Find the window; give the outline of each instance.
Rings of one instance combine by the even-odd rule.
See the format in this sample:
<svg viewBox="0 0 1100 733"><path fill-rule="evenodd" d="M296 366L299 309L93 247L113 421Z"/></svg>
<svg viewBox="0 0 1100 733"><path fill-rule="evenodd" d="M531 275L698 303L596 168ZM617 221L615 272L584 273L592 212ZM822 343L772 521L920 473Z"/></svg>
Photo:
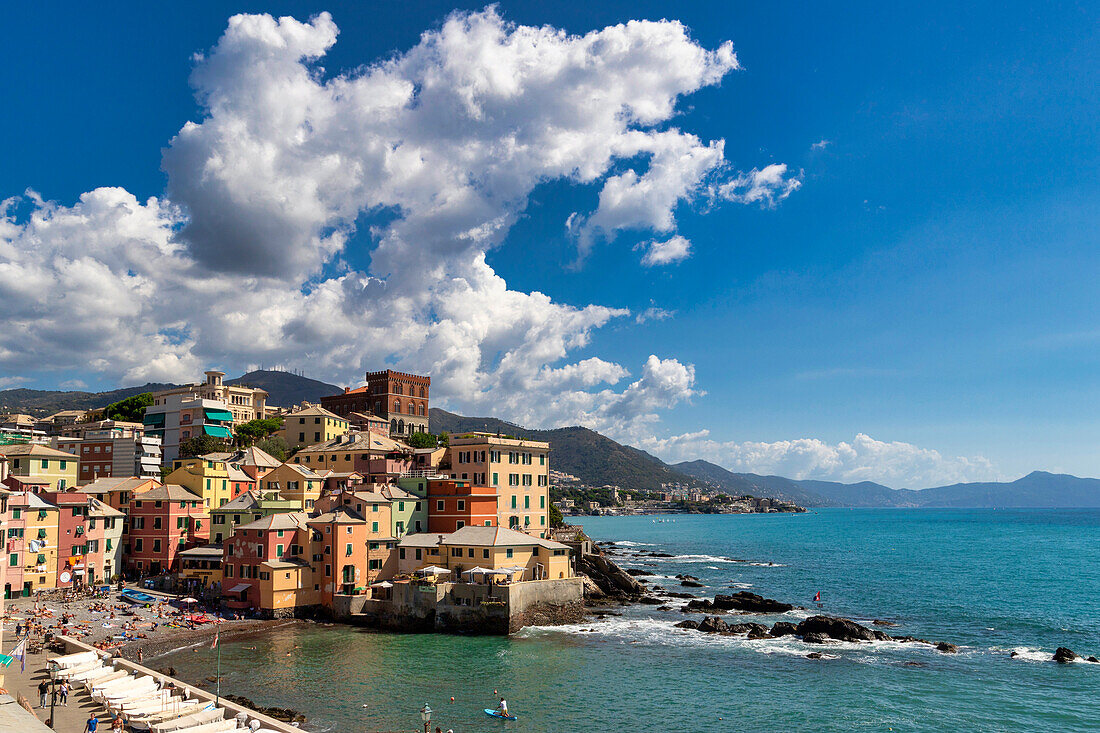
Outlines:
<svg viewBox="0 0 1100 733"><path fill-rule="evenodd" d="M540 495L539 500L540 498L540 509L545 509L545 503L546 499L545 495Z"/></svg>
<svg viewBox="0 0 1100 733"><path fill-rule="evenodd" d="M422 558L422 549L416 547L415 552L415 559L417 560L421 560Z"/></svg>
<svg viewBox="0 0 1100 733"><path fill-rule="evenodd" d="M437 511L443 511L444 509L445 504L444 500L437 500Z"/></svg>
<svg viewBox="0 0 1100 733"><path fill-rule="evenodd" d="M375 522L372 522L372 532L378 532L379 524L376 520Z"/></svg>
<svg viewBox="0 0 1100 733"><path fill-rule="evenodd" d="M9 555L9 566L14 567L18 565L19 556L18 553L13 553Z"/></svg>
<svg viewBox="0 0 1100 733"><path fill-rule="evenodd" d="M327 577L331 577L331 565L326 564L325 567L325 576Z"/></svg>
<svg viewBox="0 0 1100 733"><path fill-rule="evenodd" d="M506 558L510 559L513 558L514 552L515 551L511 548L507 548L509 549L506 549Z"/></svg>
<svg viewBox="0 0 1100 733"><path fill-rule="evenodd" d="M382 561L379 559L373 559L369 561L369 569L374 570L380 570L382 566Z"/></svg>
<svg viewBox="0 0 1100 733"><path fill-rule="evenodd" d="M460 529L464 527L465 526L465 522L461 520L457 520L456 525L456 529Z"/></svg>
<svg viewBox="0 0 1100 733"><path fill-rule="evenodd" d="M494 472L493 474L492 472L492 483L491 485L496 488L499 484L499 477L498 473Z"/></svg>
<svg viewBox="0 0 1100 733"><path fill-rule="evenodd" d="M511 498L511 508L513 509L517 508L517 497L513 495Z"/></svg>
<svg viewBox="0 0 1100 733"><path fill-rule="evenodd" d="M473 559L474 555L474 549L469 547L468 552L468 557Z"/></svg>
<svg viewBox="0 0 1100 733"><path fill-rule="evenodd" d="M522 476L522 484L528 487L532 485L532 477L529 473Z"/></svg>
<svg viewBox="0 0 1100 733"><path fill-rule="evenodd" d="M489 559L490 555L490 553L489 549L483 549L482 553L483 559Z"/></svg>
<svg viewBox="0 0 1100 733"><path fill-rule="evenodd" d="M63 460L61 461L60 462L60 470L64 471L67 467L67 461Z"/></svg>
<svg viewBox="0 0 1100 733"><path fill-rule="evenodd" d="M399 559L403 560L406 559L406 552L405 548L399 548Z"/></svg>
<svg viewBox="0 0 1100 733"><path fill-rule="evenodd" d="M153 543L153 552L157 553L161 551L161 542L159 539L155 539Z"/></svg>
<svg viewBox="0 0 1100 733"><path fill-rule="evenodd" d="M529 510L530 506L530 496L524 496L524 508Z"/></svg>
<svg viewBox="0 0 1100 733"><path fill-rule="evenodd" d="M457 503L457 508L460 512L465 510L465 500L458 500Z"/></svg>
<svg viewBox="0 0 1100 733"><path fill-rule="evenodd" d="M546 461L546 455L544 454L539 454L539 456L540 466L544 466Z"/></svg>
<svg viewBox="0 0 1100 733"><path fill-rule="evenodd" d="M351 543L347 543L349 544L346 544L345 556L350 557L352 554L353 550L353 546Z"/></svg>
<svg viewBox="0 0 1100 733"><path fill-rule="evenodd" d="M516 486L520 485L520 479L519 474L509 474L509 486Z"/></svg>
<svg viewBox="0 0 1100 733"><path fill-rule="evenodd" d="M158 516L159 517L154 517L153 522L153 529L161 529L162 522L162 518Z"/></svg>
<svg viewBox="0 0 1100 733"><path fill-rule="evenodd" d="M457 557L462 558L462 549L457 547L451 549L451 553L450 553L452 557Z"/></svg>
<svg viewBox="0 0 1100 733"><path fill-rule="evenodd" d="M283 557L284 547L282 544L277 544L276 547L276 557Z"/></svg>
<svg viewBox="0 0 1100 733"><path fill-rule="evenodd" d="M46 459L42 459L41 462L41 468L44 469L48 469L48 460Z"/></svg>

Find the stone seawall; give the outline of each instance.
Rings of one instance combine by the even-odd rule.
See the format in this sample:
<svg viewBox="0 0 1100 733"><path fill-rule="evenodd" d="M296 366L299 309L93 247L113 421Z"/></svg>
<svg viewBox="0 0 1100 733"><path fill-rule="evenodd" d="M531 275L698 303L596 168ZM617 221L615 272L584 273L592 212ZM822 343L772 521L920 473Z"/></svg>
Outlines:
<svg viewBox="0 0 1100 733"><path fill-rule="evenodd" d="M334 599L333 619L347 623L397 631L508 635L525 626L575 622L583 618L583 580L578 578L526 582L509 585L488 585L457 583L422 584L416 583L397 583L391 590L391 598L386 600L368 599L362 596L340 596Z"/></svg>

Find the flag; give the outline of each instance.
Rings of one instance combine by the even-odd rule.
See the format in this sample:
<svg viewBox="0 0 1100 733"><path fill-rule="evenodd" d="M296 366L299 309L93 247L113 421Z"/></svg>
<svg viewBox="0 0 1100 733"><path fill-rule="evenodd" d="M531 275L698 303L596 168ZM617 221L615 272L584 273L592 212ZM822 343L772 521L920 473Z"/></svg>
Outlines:
<svg viewBox="0 0 1100 733"><path fill-rule="evenodd" d="M218 647L219 639L219 633L221 632L216 632L215 636L210 647L212 649L216 648Z"/></svg>
<svg viewBox="0 0 1100 733"><path fill-rule="evenodd" d="M25 671L26 648L27 644L27 639L25 636L13 650L12 649L11 657L19 659L21 663L21 672Z"/></svg>
<svg viewBox="0 0 1100 733"><path fill-rule="evenodd" d="M820 592L819 590L815 595L814 601L816 602L820 602L821 601Z"/></svg>

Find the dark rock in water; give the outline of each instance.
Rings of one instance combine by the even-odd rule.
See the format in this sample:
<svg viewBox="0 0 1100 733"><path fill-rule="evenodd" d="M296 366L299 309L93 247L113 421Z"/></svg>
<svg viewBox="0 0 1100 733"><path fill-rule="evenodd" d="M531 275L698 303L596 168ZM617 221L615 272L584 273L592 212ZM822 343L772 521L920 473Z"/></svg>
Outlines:
<svg viewBox="0 0 1100 733"><path fill-rule="evenodd" d="M818 660L823 658L823 654L819 652L812 652L805 655L807 657L805 658Z"/></svg>
<svg viewBox="0 0 1100 733"><path fill-rule="evenodd" d="M799 634L805 638L809 634L819 634L829 638L841 641L875 641L887 636L881 632L876 632L848 619L824 616L813 616L800 622L797 628Z"/></svg>
<svg viewBox="0 0 1100 733"><path fill-rule="evenodd" d="M802 636L804 643L819 644L825 644L830 643L831 639L822 633L811 632Z"/></svg>
<svg viewBox="0 0 1100 733"><path fill-rule="evenodd" d="M688 599L693 599L697 598L693 594L684 592L679 592L665 591L665 595L673 598Z"/></svg>
<svg viewBox="0 0 1100 733"><path fill-rule="evenodd" d="M908 667L924 667L928 666L925 663L916 661L907 661L903 663L903 666Z"/></svg>
<svg viewBox="0 0 1100 733"><path fill-rule="evenodd" d="M790 622L776 622L769 632L771 636L778 637L797 634L797 629L796 625Z"/></svg>
<svg viewBox="0 0 1100 733"><path fill-rule="evenodd" d="M681 580L681 586L685 587L700 588L704 587L704 584L697 581L691 580Z"/></svg>
<svg viewBox="0 0 1100 733"><path fill-rule="evenodd" d="M901 636L894 636L889 638L894 641L908 643L917 643L930 644L931 642L920 638L909 635L905 635Z"/></svg>
<svg viewBox="0 0 1100 733"><path fill-rule="evenodd" d="M876 619L872 622L874 626L892 627L896 627L899 625L888 620Z"/></svg>
<svg viewBox="0 0 1100 733"><path fill-rule="evenodd" d="M1010 653L1010 658L1015 658L1019 657L1019 653L1015 651L1014 651Z"/></svg>
<svg viewBox="0 0 1100 733"><path fill-rule="evenodd" d="M699 624L697 628L699 631L707 633L722 633L727 632L729 627L724 620L717 616L707 616Z"/></svg>
<svg viewBox="0 0 1100 733"><path fill-rule="evenodd" d="M728 626L728 633L737 634L746 634L751 637L755 636L759 638L763 638L769 636L767 627L758 623L741 623Z"/></svg>
<svg viewBox="0 0 1100 733"><path fill-rule="evenodd" d="M300 713L294 710L286 708L267 708L256 705L247 698L240 696L227 694L221 696L226 700L251 709L262 714L283 722L292 723L302 723L307 722L307 718Z"/></svg>
<svg viewBox="0 0 1100 733"><path fill-rule="evenodd" d="M1094 656L1089 656L1086 661L1087 661L1091 663L1100 663L1100 659Z"/></svg>
<svg viewBox="0 0 1100 733"><path fill-rule="evenodd" d="M1056 648L1056 650L1052 658L1054 662L1065 663L1071 662L1078 659L1078 655L1068 648L1062 647Z"/></svg>
<svg viewBox="0 0 1100 733"><path fill-rule="evenodd" d="M690 601L682 607L683 612L706 611L723 610L721 609L716 609L712 601L708 599L696 599Z"/></svg>
<svg viewBox="0 0 1100 733"><path fill-rule="evenodd" d="M668 558L674 557L674 555L668 553L660 552L653 552L649 554L651 557Z"/></svg>
<svg viewBox="0 0 1100 733"><path fill-rule="evenodd" d="M715 596L713 603L715 608L726 610L735 610L759 613L783 613L794 609L793 605L766 598L747 591L743 591L727 595L719 594Z"/></svg>
<svg viewBox="0 0 1100 733"><path fill-rule="evenodd" d="M173 678L177 676L175 668L170 666L156 670L160 673Z"/></svg>
<svg viewBox="0 0 1100 733"><path fill-rule="evenodd" d="M689 619L683 621L673 625L678 628L692 629L696 629L699 627L699 623L693 620Z"/></svg>
<svg viewBox="0 0 1100 733"><path fill-rule="evenodd" d="M657 608L658 611L669 611L673 610L672 606L664 605Z"/></svg>
<svg viewBox="0 0 1100 733"><path fill-rule="evenodd" d="M637 600L639 603L647 605L659 605L663 603L661 599L651 596L643 596Z"/></svg>
<svg viewBox="0 0 1100 733"><path fill-rule="evenodd" d="M625 571L632 576L651 576L654 574L648 571L636 568L629 568Z"/></svg>
<svg viewBox="0 0 1100 733"><path fill-rule="evenodd" d="M700 579L692 575L684 574L677 574L674 578L681 580L692 580L697 581Z"/></svg>
<svg viewBox="0 0 1100 733"><path fill-rule="evenodd" d="M958 648L955 644L944 642L940 642L936 644L935 648L939 651L943 653L954 654L958 652Z"/></svg>

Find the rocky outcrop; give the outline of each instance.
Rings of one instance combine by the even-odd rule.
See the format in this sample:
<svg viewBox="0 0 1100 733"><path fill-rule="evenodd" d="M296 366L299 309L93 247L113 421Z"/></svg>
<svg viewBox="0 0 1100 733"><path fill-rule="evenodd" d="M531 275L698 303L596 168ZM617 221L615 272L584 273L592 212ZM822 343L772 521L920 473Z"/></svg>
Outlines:
<svg viewBox="0 0 1100 733"><path fill-rule="evenodd" d="M592 582L604 596L622 598L638 597L644 594L645 590L631 575L603 555L593 553L580 556L578 562L578 571ZM586 597L597 598L600 596L589 596L586 592Z"/></svg>
<svg viewBox="0 0 1100 733"><path fill-rule="evenodd" d="M693 620L689 619L675 624L674 623L674 627L688 629L698 629L699 623Z"/></svg>
<svg viewBox="0 0 1100 733"><path fill-rule="evenodd" d="M697 628L700 631L706 633L725 633L730 629L724 620L717 616L707 616L699 624Z"/></svg>
<svg viewBox="0 0 1100 733"><path fill-rule="evenodd" d="M813 616L798 623L797 632L805 639L810 635L820 635L830 639L849 642L862 641L890 640L890 637L883 632L870 629L848 619L824 616Z"/></svg>
<svg viewBox="0 0 1100 733"><path fill-rule="evenodd" d="M630 575L635 577L646 576L651 576L655 574L653 573L642 569L634 568L630 568L625 571Z"/></svg>
<svg viewBox="0 0 1100 733"><path fill-rule="evenodd" d="M758 623L744 623L740 624L729 625L728 629L728 633L741 634L747 634L750 638L757 639L766 638L770 635L768 627Z"/></svg>
<svg viewBox="0 0 1100 733"><path fill-rule="evenodd" d="M778 637L798 634L796 625L790 622L776 622L771 629L769 633L772 637Z"/></svg>
<svg viewBox="0 0 1100 733"><path fill-rule="evenodd" d="M221 698L250 709L267 716L286 723L302 723L307 722L307 718L300 713L292 709L287 708L265 707L254 704L251 700L242 696L226 694Z"/></svg>
<svg viewBox="0 0 1100 733"><path fill-rule="evenodd" d="M740 611L750 613L782 613L794 609L793 605L766 598L746 591L742 591L731 595L718 594L712 601L708 599L700 599L691 601L682 609L687 612L694 611Z"/></svg>
<svg viewBox="0 0 1100 733"><path fill-rule="evenodd" d="M1063 663L1068 663L1074 661L1079 658L1077 654L1068 648L1062 647L1056 648L1056 650L1052 658L1054 662Z"/></svg>
<svg viewBox="0 0 1100 733"><path fill-rule="evenodd" d="M953 654L958 653L958 647L957 645L945 642L940 642L935 645L936 650L942 653L949 654Z"/></svg>
<svg viewBox="0 0 1100 733"><path fill-rule="evenodd" d="M642 604L649 605L660 605L664 603L664 601L656 597L652 596L643 596L637 599L637 601Z"/></svg>
<svg viewBox="0 0 1100 733"><path fill-rule="evenodd" d="M686 587L696 588L700 588L705 587L703 583L693 580L681 580L681 586Z"/></svg>
<svg viewBox="0 0 1100 733"><path fill-rule="evenodd" d="M826 644L831 642L832 640L824 634L818 633L807 633L802 637L804 642L810 644Z"/></svg>

